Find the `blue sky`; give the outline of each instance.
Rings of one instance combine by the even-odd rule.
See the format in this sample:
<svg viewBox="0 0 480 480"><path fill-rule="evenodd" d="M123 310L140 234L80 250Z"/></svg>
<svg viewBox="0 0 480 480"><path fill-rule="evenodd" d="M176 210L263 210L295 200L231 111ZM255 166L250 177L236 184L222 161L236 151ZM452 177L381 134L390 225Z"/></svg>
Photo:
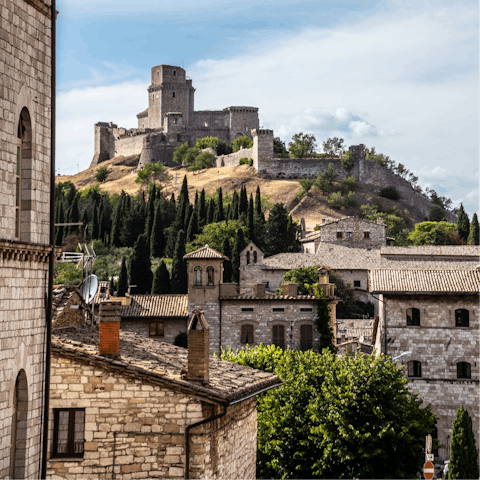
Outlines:
<svg viewBox="0 0 480 480"><path fill-rule="evenodd" d="M136 114L146 108L150 68L161 63L184 66L196 89L195 109L220 109L230 105L246 105L259 107L260 124L288 142L293 134L301 131L315 134L319 145L330 136L342 136L348 145L363 143L388 155L417 174L421 184L453 199L456 206L462 201L470 215L478 209L478 3L473 1L302 1L188 1L58 0L58 50L57 167L63 175L87 168L93 155L93 124L98 121L111 121L127 128L136 127Z"/></svg>

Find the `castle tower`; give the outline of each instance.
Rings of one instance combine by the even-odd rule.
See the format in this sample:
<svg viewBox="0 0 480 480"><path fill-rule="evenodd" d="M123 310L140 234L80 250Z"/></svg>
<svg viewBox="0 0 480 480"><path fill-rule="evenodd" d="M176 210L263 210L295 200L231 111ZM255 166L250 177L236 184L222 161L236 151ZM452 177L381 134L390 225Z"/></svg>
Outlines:
<svg viewBox="0 0 480 480"><path fill-rule="evenodd" d="M252 129L253 141L253 165L257 172L262 170L261 165L262 160L269 160L273 158L274 148L274 141L273 130L263 129Z"/></svg>
<svg viewBox="0 0 480 480"><path fill-rule="evenodd" d="M179 112L183 114L184 124L189 125L193 118L194 104L194 94L195 90L192 86L192 80L187 77L185 70L177 66L162 65L151 68L151 84L148 90L149 99L148 116L148 127L154 129L164 127L164 117L167 113L174 112Z"/></svg>
<svg viewBox="0 0 480 480"><path fill-rule="evenodd" d="M90 165L92 167L115 156L115 151L114 138L111 129L114 128L118 128L116 124L104 122L99 122L95 124L94 141L94 156Z"/></svg>
<svg viewBox="0 0 480 480"><path fill-rule="evenodd" d="M219 353L220 331L220 286L223 282L223 262L229 258L205 244L205 247L190 253L184 256L184 260L188 260L188 315L192 316L194 309L199 309L204 311L205 316L208 320L209 330L210 354L214 352Z"/></svg>

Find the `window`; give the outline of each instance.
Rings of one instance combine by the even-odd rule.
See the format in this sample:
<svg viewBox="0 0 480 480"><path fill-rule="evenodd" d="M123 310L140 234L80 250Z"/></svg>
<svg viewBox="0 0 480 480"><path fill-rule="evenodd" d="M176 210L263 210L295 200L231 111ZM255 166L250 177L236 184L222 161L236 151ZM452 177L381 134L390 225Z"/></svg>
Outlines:
<svg viewBox="0 0 480 480"><path fill-rule="evenodd" d="M341 239L343 235L343 232L337 231L337 239Z"/></svg>
<svg viewBox="0 0 480 480"><path fill-rule="evenodd" d="M365 231L364 234L364 239L369 239L370 237L370 232Z"/></svg>
<svg viewBox="0 0 480 480"><path fill-rule="evenodd" d="M275 312L284 312L284 308L276 307L278 308L273 308L272 311Z"/></svg>
<svg viewBox="0 0 480 480"><path fill-rule="evenodd" d="M301 307L300 310L302 312L311 312L314 310L310 307Z"/></svg>
<svg viewBox="0 0 480 480"><path fill-rule="evenodd" d="M253 325L249 324L247 324L241 326L241 343L244 344L253 344L254 342L254 329Z"/></svg>
<svg viewBox="0 0 480 480"><path fill-rule="evenodd" d="M313 330L312 325L301 325L300 329L300 333L301 337L300 346L301 350L307 350L312 348L313 342Z"/></svg>
<svg viewBox="0 0 480 480"><path fill-rule="evenodd" d="M460 379L470 379L471 377L471 364L467 362L461 362L457 363L457 378Z"/></svg>
<svg viewBox="0 0 480 480"><path fill-rule="evenodd" d="M455 311L455 326L458 327L469 327L469 311L465 309L458 309L456 310Z"/></svg>
<svg viewBox="0 0 480 480"><path fill-rule="evenodd" d="M412 360L407 363L407 373L408 377L420 377L422 376L421 367L421 362L419 361Z"/></svg>
<svg viewBox="0 0 480 480"><path fill-rule="evenodd" d="M22 369L19 373L15 384L13 410L11 436L11 449L10 472L10 478L25 478L25 471L27 447L27 443L29 436L27 420L28 420L28 388L26 372Z"/></svg>
<svg viewBox="0 0 480 480"><path fill-rule="evenodd" d="M361 287L361 281L358 280L354 280L354 287L359 287L357 288Z"/></svg>
<svg viewBox="0 0 480 480"><path fill-rule="evenodd" d="M244 312L252 312L254 311L253 307L244 307L246 308L242 308L241 311Z"/></svg>
<svg viewBox="0 0 480 480"><path fill-rule="evenodd" d="M17 138L17 146L16 169L16 191L15 214L15 238L20 238L20 233L21 211L21 172L22 146L22 142L21 138Z"/></svg>
<svg viewBox="0 0 480 480"><path fill-rule="evenodd" d="M207 286L213 286L214 284L214 268L210 266L207 269Z"/></svg>
<svg viewBox="0 0 480 480"><path fill-rule="evenodd" d="M420 310L416 308L410 308L406 310L407 324L407 326L420 326Z"/></svg>
<svg viewBox="0 0 480 480"><path fill-rule="evenodd" d="M273 343L274 345L279 346L283 349L285 348L285 327L282 325L274 325L272 329L273 339Z"/></svg>
<svg viewBox="0 0 480 480"><path fill-rule="evenodd" d="M160 336L164 336L164 323L160 322L153 322L155 323L150 323L149 328L149 336L151 337Z"/></svg>
<svg viewBox="0 0 480 480"><path fill-rule="evenodd" d="M173 76L176 76L176 72L175 69L173 72Z"/></svg>
<svg viewBox="0 0 480 480"><path fill-rule="evenodd" d="M253 254L253 263L257 263L257 251L254 251Z"/></svg>
<svg viewBox="0 0 480 480"><path fill-rule="evenodd" d="M347 232L347 238L348 240L352 240L352 232Z"/></svg>
<svg viewBox="0 0 480 480"><path fill-rule="evenodd" d="M246 256L246 263L247 265L250 264L250 253L251 252L247 251Z"/></svg>
<svg viewBox="0 0 480 480"><path fill-rule="evenodd" d="M174 99L175 97L175 93L174 91L172 95L173 97Z"/></svg>
<svg viewBox="0 0 480 480"><path fill-rule="evenodd" d="M178 120L177 118L174 118L174 122L172 123L177 124Z"/></svg>
<svg viewBox="0 0 480 480"><path fill-rule="evenodd" d="M54 413L54 424L53 457L76 457L83 458L84 448L84 435L85 413L85 409L56 409Z"/></svg>
<svg viewBox="0 0 480 480"><path fill-rule="evenodd" d="M194 286L201 286L202 284L202 268L198 266L194 268Z"/></svg>

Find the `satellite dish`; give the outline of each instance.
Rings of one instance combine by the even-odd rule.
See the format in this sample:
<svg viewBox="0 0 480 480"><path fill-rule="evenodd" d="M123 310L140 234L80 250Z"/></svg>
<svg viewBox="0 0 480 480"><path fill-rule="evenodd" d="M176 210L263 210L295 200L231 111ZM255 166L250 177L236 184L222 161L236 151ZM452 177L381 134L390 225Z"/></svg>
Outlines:
<svg viewBox="0 0 480 480"><path fill-rule="evenodd" d="M96 294L98 287L98 283L99 285L98 279L96 275L89 275L82 283L79 288L79 293L84 299L88 305L94 298Z"/></svg>

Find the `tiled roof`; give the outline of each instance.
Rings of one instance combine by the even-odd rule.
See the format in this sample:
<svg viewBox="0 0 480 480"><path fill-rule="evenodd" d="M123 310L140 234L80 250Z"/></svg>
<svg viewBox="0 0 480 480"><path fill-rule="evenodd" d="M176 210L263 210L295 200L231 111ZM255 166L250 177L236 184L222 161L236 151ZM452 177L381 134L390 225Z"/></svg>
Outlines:
<svg viewBox="0 0 480 480"><path fill-rule="evenodd" d="M94 298L94 302L95 304L99 304L101 302L110 298L110 282L108 281L99 281L97 291ZM100 296L103 292L105 296ZM104 290L104 292L101 291Z"/></svg>
<svg viewBox="0 0 480 480"><path fill-rule="evenodd" d="M183 257L184 260L197 259L220 259L229 260L228 257L213 249L207 245L204 247L194 251L187 254Z"/></svg>
<svg viewBox="0 0 480 480"><path fill-rule="evenodd" d="M380 253L386 251L394 253L399 252L405 252L405 247L384 247L377 249L355 248L330 244L320 243L315 254L303 253L283 253L264 258L263 264L266 269L278 269L289 270L301 266L308 267L318 265L327 265L334 270L343 270L398 269L401 265L401 269L419 269L423 268L440 269L471 269L479 265L478 254L472 255L472 246L460 246L452 251L443 247L414 247L410 252L411 257L399 256L395 258ZM444 253L442 257L436 258L431 258L435 251ZM421 256L416 252L421 252L425 248L428 254ZM460 255L461 251L466 253ZM451 256L447 256L449 251Z"/></svg>
<svg viewBox="0 0 480 480"><path fill-rule="evenodd" d="M131 294L132 301L130 305L121 307L121 317L133 318L144 317L166 318L173 317L188 317L188 294Z"/></svg>
<svg viewBox="0 0 480 480"><path fill-rule="evenodd" d="M207 397L219 401L231 401L239 399L249 394L255 393L267 387L281 383L276 375L225 361L213 356L210 357L209 374L209 383L201 385L186 379L187 359L187 349L144 337L131 332L120 332L120 354L117 360L99 355L98 344L98 331L86 332L73 328L54 332L52 336L52 354L59 354L94 362L107 368L117 369L121 374L134 375L138 378L143 376L145 381L163 384L171 388L177 388L199 396Z"/></svg>
<svg viewBox="0 0 480 480"><path fill-rule="evenodd" d="M429 245L427 246L382 246L380 255L396 256L394 255L409 256L448 256L469 257L476 258L478 262L480 258L480 250L478 246L472 245Z"/></svg>
<svg viewBox="0 0 480 480"><path fill-rule="evenodd" d="M476 270L372 270L369 274L370 291L381 293L476 293L478 294L480 285L479 280L479 272Z"/></svg>
<svg viewBox="0 0 480 480"><path fill-rule="evenodd" d="M220 300L254 300L283 301L287 300L302 301L312 301L318 299L313 295L300 295L296 296L278 295L274 295L269 292L266 292L264 297L256 296L251 293L245 293L233 296L224 296L220 297Z"/></svg>

